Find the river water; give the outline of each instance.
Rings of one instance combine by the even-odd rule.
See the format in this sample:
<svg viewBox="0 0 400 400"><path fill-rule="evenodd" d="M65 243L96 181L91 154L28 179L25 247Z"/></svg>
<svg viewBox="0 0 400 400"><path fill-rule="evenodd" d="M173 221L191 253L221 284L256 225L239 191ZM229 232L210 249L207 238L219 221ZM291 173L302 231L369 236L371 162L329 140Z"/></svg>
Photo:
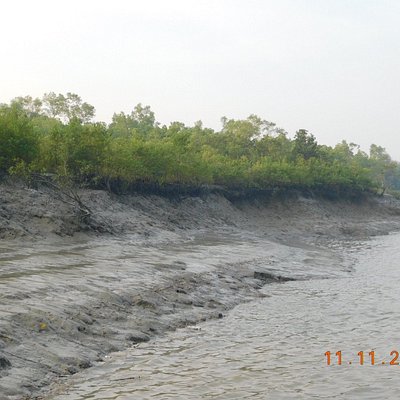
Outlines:
<svg viewBox="0 0 400 400"><path fill-rule="evenodd" d="M400 234L376 238L346 251L355 262L353 270L328 279L320 278L265 285L262 290L267 297L237 306L222 319L206 322L195 327L183 328L158 339L112 355L105 362L74 376L61 394L51 397L58 400L99 399L318 399L395 399L400 397L400 365L389 365L400 348L400 260L399 256ZM341 351L343 365L337 365L336 351ZM327 365L326 351L331 351L331 365ZM374 351L375 365L371 365L369 352ZM360 351L364 351L364 365L360 365Z"/></svg>

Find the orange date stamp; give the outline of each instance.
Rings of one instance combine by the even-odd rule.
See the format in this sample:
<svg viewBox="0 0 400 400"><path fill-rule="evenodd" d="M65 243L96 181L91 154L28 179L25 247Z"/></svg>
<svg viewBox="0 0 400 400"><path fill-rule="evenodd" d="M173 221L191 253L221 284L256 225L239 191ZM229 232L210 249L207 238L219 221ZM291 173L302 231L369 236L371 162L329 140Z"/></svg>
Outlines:
<svg viewBox="0 0 400 400"><path fill-rule="evenodd" d="M372 350L368 352L360 351L352 359L350 354L347 358L340 350L335 352L327 351L324 353L327 366L338 365L391 365L399 365L399 352L396 350L392 350L386 357L377 357L376 352Z"/></svg>

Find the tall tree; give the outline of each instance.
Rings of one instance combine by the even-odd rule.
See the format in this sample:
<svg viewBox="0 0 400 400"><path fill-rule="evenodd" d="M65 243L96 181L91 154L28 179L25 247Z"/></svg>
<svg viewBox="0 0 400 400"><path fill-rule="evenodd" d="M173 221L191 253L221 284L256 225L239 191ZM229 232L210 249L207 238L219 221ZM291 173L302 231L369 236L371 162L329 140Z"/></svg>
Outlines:
<svg viewBox="0 0 400 400"><path fill-rule="evenodd" d="M300 156L306 160L312 157L318 157L318 144L314 135L310 134L307 130L303 129L299 129L296 133L294 140L294 144L293 151L294 158Z"/></svg>
<svg viewBox="0 0 400 400"><path fill-rule="evenodd" d="M81 97L76 94L68 92L65 97L63 94L56 94L53 92L43 95L43 110L46 115L53 118L58 118L64 122L69 122L76 119L82 123L87 123L91 121L95 114L95 108L91 105L82 101Z"/></svg>

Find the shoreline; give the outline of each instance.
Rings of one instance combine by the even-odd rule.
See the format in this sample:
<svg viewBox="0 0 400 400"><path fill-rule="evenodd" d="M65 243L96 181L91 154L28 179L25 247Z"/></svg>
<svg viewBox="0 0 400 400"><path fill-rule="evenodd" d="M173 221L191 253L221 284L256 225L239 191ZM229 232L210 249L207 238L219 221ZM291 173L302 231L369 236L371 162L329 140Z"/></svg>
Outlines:
<svg viewBox="0 0 400 400"><path fill-rule="evenodd" d="M390 198L369 198L359 203L300 197L283 201L265 199L230 201L219 195L175 199L138 195L112 196L105 192L89 190L82 191L81 197L94 213L92 225L87 227L80 221L73 208L56 200L47 191L4 188L1 193L2 213L0 223L2 242L0 282L3 286L0 317L0 392L5 394L0 399L42 398L51 384L98 362L107 354L156 337L174 329L212 318L219 318L236 305L260 296L259 288L265 284L283 282L288 279L310 279L351 272L351 261L342 258L343 246L396 230L400 227L400 202ZM66 236L78 231L74 236Z"/></svg>

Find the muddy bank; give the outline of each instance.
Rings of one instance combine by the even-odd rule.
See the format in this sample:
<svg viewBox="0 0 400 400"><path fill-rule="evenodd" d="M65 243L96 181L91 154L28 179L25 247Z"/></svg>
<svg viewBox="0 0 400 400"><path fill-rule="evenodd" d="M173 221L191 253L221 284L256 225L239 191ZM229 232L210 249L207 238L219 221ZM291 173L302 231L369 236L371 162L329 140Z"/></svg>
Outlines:
<svg viewBox="0 0 400 400"><path fill-rule="evenodd" d="M392 198L369 198L360 203L300 197L276 200L269 198L231 202L218 194L195 197L166 198L155 196L114 196L102 191L81 191L80 197L91 211L90 221L82 219L74 205L65 203L48 191L2 186L0 197L0 230L2 237L0 249L0 399L17 399L44 396L50 384L99 362L109 353L151 339L164 332L211 318L219 318L237 304L259 296L259 288L266 284L281 284L290 279L305 279L335 276L351 271L351 259L343 259L341 250L345 245L356 246L358 241L399 228L400 204Z"/></svg>
<svg viewBox="0 0 400 400"><path fill-rule="evenodd" d="M170 233L190 230L207 229L224 225L241 229L250 229L275 238L283 235L294 236L299 232L308 232L308 236L323 235L331 233L333 237L344 235L368 236L391 230L386 224L392 222L396 225L395 218L400 215L400 201L390 196L381 197L364 194L359 200L329 200L310 194L305 196L299 192L280 193L279 195L267 194L248 198L235 197L231 201L221 194L204 193L198 196L178 195L161 196L151 195L116 195L100 190L77 190L76 194L90 213L89 217L83 216L76 201L56 191L44 186L37 189L29 189L17 184L2 184L0 186L0 238L5 239L23 238L33 240L72 236L78 233L93 235L132 233L145 239L154 237L158 240L160 235L170 237ZM375 223L364 226L366 221Z"/></svg>

